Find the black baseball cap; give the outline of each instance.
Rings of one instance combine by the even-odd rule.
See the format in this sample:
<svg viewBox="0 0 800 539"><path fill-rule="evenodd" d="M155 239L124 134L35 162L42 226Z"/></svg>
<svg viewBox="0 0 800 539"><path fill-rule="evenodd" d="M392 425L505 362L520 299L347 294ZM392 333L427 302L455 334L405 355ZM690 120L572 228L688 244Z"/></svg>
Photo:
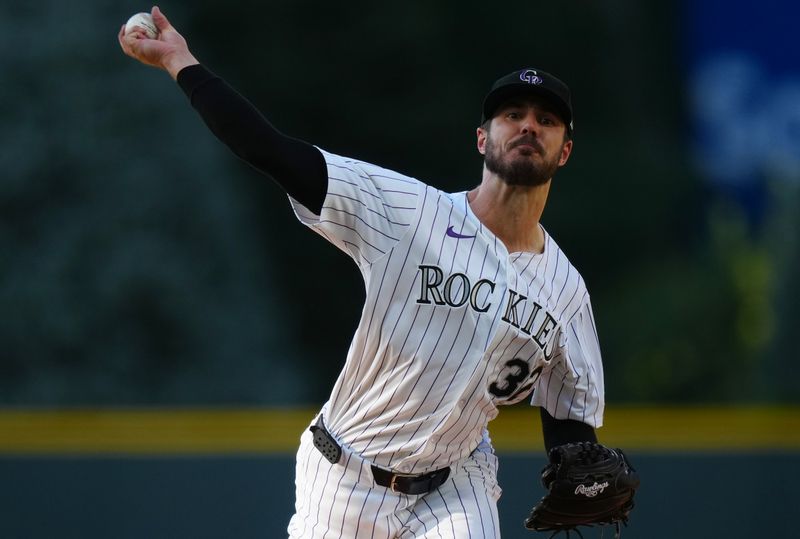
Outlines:
<svg viewBox="0 0 800 539"><path fill-rule="evenodd" d="M571 136L573 129L573 116L570 90L564 82L552 75L542 70L531 68L525 68L511 73L500 78L493 85L483 101L481 124L493 117L498 107L507 100L518 95L534 94L546 97L555 105L557 111L561 116Z"/></svg>

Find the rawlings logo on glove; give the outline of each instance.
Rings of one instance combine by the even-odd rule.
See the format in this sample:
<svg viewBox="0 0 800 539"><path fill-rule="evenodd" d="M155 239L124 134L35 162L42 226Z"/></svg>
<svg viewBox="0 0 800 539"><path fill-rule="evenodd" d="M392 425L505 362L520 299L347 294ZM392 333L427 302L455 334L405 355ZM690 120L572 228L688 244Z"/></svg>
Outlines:
<svg viewBox="0 0 800 539"><path fill-rule="evenodd" d="M620 449L611 449L592 441L566 444L552 448L548 454L549 462L542 471L542 483L548 492L534 508L525 523L526 528L538 531L570 531L580 526L615 525L617 539L620 534L620 524L626 524L634 504L633 498L640 481L638 475Z"/></svg>
<svg viewBox="0 0 800 539"><path fill-rule="evenodd" d="M580 485L575 489L575 494L582 494L588 497L595 497L598 493L602 493L605 488L609 486L608 481L601 484L595 483L590 486Z"/></svg>

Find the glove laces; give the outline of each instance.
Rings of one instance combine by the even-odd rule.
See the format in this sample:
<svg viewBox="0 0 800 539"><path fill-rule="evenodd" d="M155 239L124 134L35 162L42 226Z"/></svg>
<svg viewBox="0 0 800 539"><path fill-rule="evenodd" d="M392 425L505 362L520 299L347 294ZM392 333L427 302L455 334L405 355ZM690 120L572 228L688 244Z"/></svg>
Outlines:
<svg viewBox="0 0 800 539"><path fill-rule="evenodd" d="M566 539L570 539L570 533L571 531L575 531L581 539L585 539L584 538L581 532L576 528L570 528L572 529L567 529L559 530L555 531L548 539L551 539L562 532L562 530L565 534Z"/></svg>
<svg viewBox="0 0 800 539"><path fill-rule="evenodd" d="M563 532L565 533L565 539L570 539L570 532L574 531L581 539L585 539L581 532L576 526L572 528L565 528L554 531L548 539L553 539L557 535ZM613 523L615 527L614 539L620 539L621 535L621 528L620 523L621 522L617 521ZM605 525L601 529L601 534L600 539L603 539L605 529Z"/></svg>

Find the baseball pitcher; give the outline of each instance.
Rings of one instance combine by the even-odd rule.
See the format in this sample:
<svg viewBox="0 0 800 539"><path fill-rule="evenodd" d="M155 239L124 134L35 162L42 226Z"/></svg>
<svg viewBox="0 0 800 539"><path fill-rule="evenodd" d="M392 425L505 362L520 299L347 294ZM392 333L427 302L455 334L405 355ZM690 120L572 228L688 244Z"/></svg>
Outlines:
<svg viewBox="0 0 800 539"><path fill-rule="evenodd" d="M287 530L291 538L499 538L497 462L487 427L502 406L526 399L539 408L549 461L541 476L546 492L523 524L533 530L558 532L586 525L626 523L639 479L622 451L598 445L595 430L602 425L604 404L603 368L590 299L584 281L540 221L555 172L567 163L573 149L573 118L570 91L562 81L540 69L524 68L497 79L482 102L482 123L476 130L476 149L485 159L478 187L450 194L404 174L330 152L280 133L248 101L194 58L183 38L156 7L151 14L160 34L153 40L140 28L119 32L123 52L142 62L168 71L212 132L238 156L275 181L286 191L299 221L351 256L364 278L367 299L341 372L328 399L301 437L296 460L296 504Z"/></svg>

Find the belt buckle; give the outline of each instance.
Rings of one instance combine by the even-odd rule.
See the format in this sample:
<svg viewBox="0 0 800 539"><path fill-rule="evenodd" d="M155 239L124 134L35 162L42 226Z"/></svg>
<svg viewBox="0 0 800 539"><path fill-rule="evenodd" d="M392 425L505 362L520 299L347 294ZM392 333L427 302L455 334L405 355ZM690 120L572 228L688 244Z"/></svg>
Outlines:
<svg viewBox="0 0 800 539"><path fill-rule="evenodd" d="M397 473L393 473L390 482L390 490L394 493L399 493L396 489L396 483L398 478L412 478L418 476L415 474Z"/></svg>

